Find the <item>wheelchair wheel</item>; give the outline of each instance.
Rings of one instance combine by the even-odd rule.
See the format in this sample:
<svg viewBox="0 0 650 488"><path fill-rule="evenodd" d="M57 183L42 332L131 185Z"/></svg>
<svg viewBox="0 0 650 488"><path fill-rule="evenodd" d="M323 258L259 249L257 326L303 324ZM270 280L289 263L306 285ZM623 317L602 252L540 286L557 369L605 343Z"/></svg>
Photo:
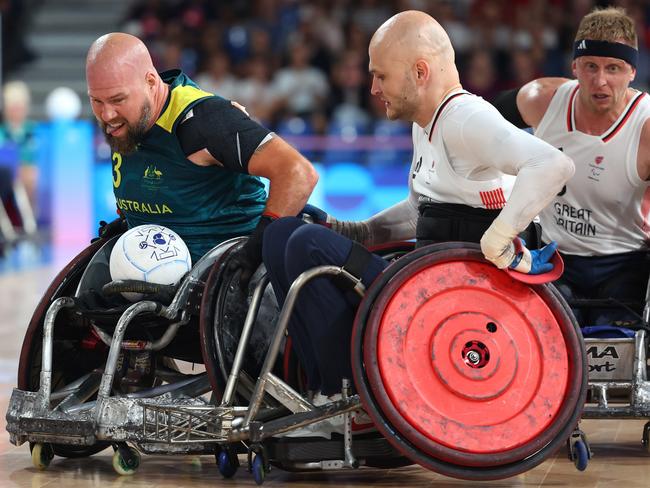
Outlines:
<svg viewBox="0 0 650 488"><path fill-rule="evenodd" d="M514 280L483 259L477 245L448 243L421 248L391 264L370 287L359 308L352 336L353 369L355 382L365 408L379 429L399 452L427 468L445 475L463 479L486 480L509 477L530 469L543 461L565 442L578 420L586 394L587 372L581 333L567 307L550 285L529 286Z"/></svg>
<svg viewBox="0 0 650 488"><path fill-rule="evenodd" d="M72 296L86 266L105 241L101 239L93 243L74 258L54 279L40 301L30 321L22 346L20 355L17 386L20 390L33 391L38 390L40 380L43 324L45 314L50 303L61 296ZM84 374L104 365L106 354L99 351L85 349L80 346L83 337L78 330L66 330L65 326L60 326L58 319L54 330L52 388L53 393ZM52 444L52 452L58 456L75 458L90 456L108 447L108 443L98 443L92 446L80 446L57 444Z"/></svg>
<svg viewBox="0 0 650 488"><path fill-rule="evenodd" d="M251 298L252 292L244 293L239 287L239 271L230 269L228 264L232 255L246 240L236 242L214 263L206 281L201 306L200 327L201 341L204 363L214 392L221 396L232 366ZM255 382L260 373L279 314L277 302L271 286L267 285L249 341L242 370ZM286 343L283 352L279 358L274 372L294 386L299 383L300 375L298 362ZM253 290L255 286L264 275L264 268L260 267L252 277L249 289Z"/></svg>

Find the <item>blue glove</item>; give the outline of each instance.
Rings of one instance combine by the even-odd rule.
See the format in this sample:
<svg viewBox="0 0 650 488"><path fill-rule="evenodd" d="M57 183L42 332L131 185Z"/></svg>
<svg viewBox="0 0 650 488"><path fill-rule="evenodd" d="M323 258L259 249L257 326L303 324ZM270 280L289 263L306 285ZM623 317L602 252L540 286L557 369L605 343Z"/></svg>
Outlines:
<svg viewBox="0 0 650 488"><path fill-rule="evenodd" d="M523 273L536 275L546 273L552 271L555 266L550 261L554 254L557 248L557 244L554 240L540 250L528 250L525 246L525 241L519 237L514 240L516 256L509 268Z"/></svg>
<svg viewBox="0 0 650 488"><path fill-rule="evenodd" d="M323 225L329 227L332 225L328 222L328 213L315 206L307 203L298 215L298 216L305 215L309 216L315 224Z"/></svg>

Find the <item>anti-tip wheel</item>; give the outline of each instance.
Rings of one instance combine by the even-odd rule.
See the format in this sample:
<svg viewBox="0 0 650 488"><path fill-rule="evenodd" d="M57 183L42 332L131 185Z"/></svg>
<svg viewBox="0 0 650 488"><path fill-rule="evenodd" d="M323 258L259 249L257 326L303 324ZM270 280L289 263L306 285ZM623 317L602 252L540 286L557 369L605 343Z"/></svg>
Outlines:
<svg viewBox="0 0 650 488"><path fill-rule="evenodd" d="M54 456L54 452L51 445L48 443L35 443L32 448L31 455L32 463L34 467L40 470L44 470L48 467Z"/></svg>
<svg viewBox="0 0 650 488"><path fill-rule="evenodd" d="M228 479L233 477L236 473L239 467L239 461L236 453L230 448L223 448L216 456L217 464L219 472L224 478Z"/></svg>
<svg viewBox="0 0 650 488"><path fill-rule="evenodd" d="M258 454L253 458L251 469L255 481L257 485L262 485L264 482L266 471L265 473L264 459L262 455Z"/></svg>
<svg viewBox="0 0 650 488"><path fill-rule="evenodd" d="M117 474L122 475L133 475L137 470L139 466L141 457L139 452L135 449L131 447L126 447L128 448L116 450L113 455L112 462L113 467ZM126 453L122 454L124 450Z"/></svg>

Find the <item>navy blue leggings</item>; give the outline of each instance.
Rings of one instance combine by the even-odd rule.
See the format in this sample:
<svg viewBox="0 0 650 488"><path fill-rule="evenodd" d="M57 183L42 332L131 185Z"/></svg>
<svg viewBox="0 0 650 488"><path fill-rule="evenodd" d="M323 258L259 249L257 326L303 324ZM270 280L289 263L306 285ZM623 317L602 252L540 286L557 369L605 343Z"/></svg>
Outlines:
<svg viewBox="0 0 650 488"><path fill-rule="evenodd" d="M554 283L563 296L569 300L573 298L587 298L598 299L613 298L625 301L636 301L643 302L650 268L647 252L631 252L604 256L587 257L574 255L562 255L565 265L565 271L562 277ZM581 326L587 326L611 324L616 321L638 320L638 316L620 307L604 308L578 308L574 309L575 316ZM639 314L643 310L639 309L634 311Z"/></svg>
<svg viewBox="0 0 650 488"><path fill-rule="evenodd" d="M334 284L330 276L314 278L299 293L288 328L296 352L308 378L308 388L315 391L319 390L327 396L341 391L342 378L352 378L351 367L351 334L355 312L361 299L354 291L345 291ZM320 265L344 265L352 247L352 241L320 225L308 224L298 218L286 217L277 220L267 227L264 234L263 259L279 304L283 305L290 286L302 272ZM362 281L367 287L389 263L378 255L373 255L362 276Z"/></svg>

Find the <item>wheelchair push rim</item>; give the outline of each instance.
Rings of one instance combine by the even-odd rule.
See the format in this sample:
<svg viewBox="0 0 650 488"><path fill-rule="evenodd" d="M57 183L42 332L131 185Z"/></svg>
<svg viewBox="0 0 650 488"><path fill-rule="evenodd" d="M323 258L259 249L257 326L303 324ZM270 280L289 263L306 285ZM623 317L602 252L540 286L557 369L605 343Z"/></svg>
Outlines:
<svg viewBox="0 0 650 488"><path fill-rule="evenodd" d="M380 429L403 453L417 462L446 475L469 479L491 479L511 476L535 466L562 444L577 421L586 390L586 376L584 352L579 330L561 302L548 286L530 286L514 280L484 260L476 247L453 243L424 247L395 262L373 283L359 309L353 334L353 371L362 401Z"/></svg>

